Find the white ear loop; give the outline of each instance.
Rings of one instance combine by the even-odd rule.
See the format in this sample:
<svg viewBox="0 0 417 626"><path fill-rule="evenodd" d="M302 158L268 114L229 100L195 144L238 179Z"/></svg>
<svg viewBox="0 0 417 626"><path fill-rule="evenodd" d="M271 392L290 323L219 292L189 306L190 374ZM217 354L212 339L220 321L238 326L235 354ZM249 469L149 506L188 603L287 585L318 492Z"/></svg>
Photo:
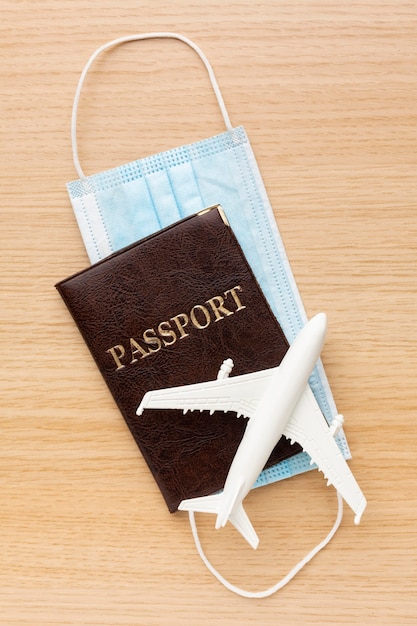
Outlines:
<svg viewBox="0 0 417 626"><path fill-rule="evenodd" d="M199 56L206 68L217 100L227 129L230 133L233 130L227 110L212 68L208 60L200 48L193 42L189 39L177 33L165 32L150 32L152 33L136 34L119 38L106 43L97 49L91 56L87 62L81 74L77 87L73 103L71 123L71 135L73 158L75 168L80 179L85 177L79 161L78 153L77 134L76 130L78 109L81 92L86 75L94 61L103 51L121 44L134 41L156 38L171 38L180 40L190 46Z"/></svg>
<svg viewBox="0 0 417 626"><path fill-rule="evenodd" d="M326 538L321 542L302 559L288 574L272 587L263 591L253 592L244 590L232 584L223 577L214 567L208 559L205 554L200 541L193 511L189 511L189 518L193 536L199 555L210 572L229 590L241 596L249 598L263 598L273 594L289 583L304 566L320 551L330 542L338 529L341 523L343 515L343 499L339 492L337 492L338 504L338 511L335 523Z"/></svg>

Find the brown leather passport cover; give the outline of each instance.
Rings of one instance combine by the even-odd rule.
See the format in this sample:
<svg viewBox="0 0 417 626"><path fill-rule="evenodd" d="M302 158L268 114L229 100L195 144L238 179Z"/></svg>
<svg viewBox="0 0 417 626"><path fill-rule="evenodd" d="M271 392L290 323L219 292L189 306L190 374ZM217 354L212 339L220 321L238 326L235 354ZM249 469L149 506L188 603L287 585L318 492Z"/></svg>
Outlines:
<svg viewBox="0 0 417 626"><path fill-rule="evenodd" d="M56 285L79 329L154 477L171 512L176 510L181 500L214 492L222 488L229 468L246 426L246 420L233 413L193 411L185 414L178 410L147 410L138 418L135 413L146 391L215 379L223 360L230 357L235 363L231 376L278 365L289 346L259 287L231 229L227 224L219 206L185 219L118 252ZM292 446L283 436L268 462L269 466L301 451L298 445Z"/></svg>

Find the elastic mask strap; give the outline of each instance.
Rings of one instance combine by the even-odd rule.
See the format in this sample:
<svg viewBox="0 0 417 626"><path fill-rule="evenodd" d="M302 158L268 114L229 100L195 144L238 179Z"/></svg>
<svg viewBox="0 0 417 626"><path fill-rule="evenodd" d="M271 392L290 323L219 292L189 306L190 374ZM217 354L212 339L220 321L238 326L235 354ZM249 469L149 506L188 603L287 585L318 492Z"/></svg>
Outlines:
<svg viewBox="0 0 417 626"><path fill-rule="evenodd" d="M216 79L212 68L208 60L200 48L189 39L179 34L168 32L153 32L122 37L111 41L98 48L92 55L86 64L80 77L76 91L73 104L71 124L71 135L73 158L75 168L80 179L85 177L79 161L76 130L79 101L81 92L86 75L91 66L98 56L104 51L121 44L134 41L157 38L171 38L180 40L190 46L198 55L204 64L206 68L215 94L226 126L227 130L232 131L233 129Z"/></svg>
<svg viewBox="0 0 417 626"><path fill-rule="evenodd" d="M272 595L283 587L292 580L301 569L320 551L330 542L338 529L341 523L343 515L343 499L337 491L338 505L338 511L336 520L331 530L325 539L320 543L309 553L282 579L272 587L266 590L258 592L252 592L241 589L227 581L213 566L206 556L201 545L194 516L194 512L189 511L189 519L196 547L201 558L208 569L227 589L241 596L249 598L263 598Z"/></svg>

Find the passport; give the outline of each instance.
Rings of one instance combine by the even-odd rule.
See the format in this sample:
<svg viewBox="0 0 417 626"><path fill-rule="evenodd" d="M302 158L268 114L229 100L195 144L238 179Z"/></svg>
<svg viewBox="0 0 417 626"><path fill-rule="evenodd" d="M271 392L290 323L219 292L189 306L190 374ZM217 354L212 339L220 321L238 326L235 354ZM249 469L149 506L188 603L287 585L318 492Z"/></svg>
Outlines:
<svg viewBox="0 0 417 626"><path fill-rule="evenodd" d="M235 362L231 376L278 366L288 348L288 343L261 290L228 223L221 207L217 205L186 218L111 255L56 285L148 466L154 477L170 512L175 512L181 500L209 494L222 489L230 466L246 427L246 420L231 412L192 411L185 414L179 410L146 410L139 418L136 411L145 393L150 390L214 380L224 360L230 358ZM301 451L300 447L282 437L267 463L269 467Z"/></svg>

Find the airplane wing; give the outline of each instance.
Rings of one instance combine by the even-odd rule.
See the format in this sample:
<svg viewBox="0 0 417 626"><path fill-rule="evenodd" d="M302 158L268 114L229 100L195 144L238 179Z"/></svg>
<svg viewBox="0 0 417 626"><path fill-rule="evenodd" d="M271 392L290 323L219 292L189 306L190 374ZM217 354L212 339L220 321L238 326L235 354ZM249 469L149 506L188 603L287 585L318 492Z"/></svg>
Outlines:
<svg viewBox="0 0 417 626"><path fill-rule="evenodd" d="M355 521L357 525L366 506L366 500L350 470L334 438L311 390L307 386L284 430L284 435L293 442L297 441L309 455L313 461L324 474L330 484L334 486L355 513Z"/></svg>
<svg viewBox="0 0 417 626"><path fill-rule="evenodd" d="M176 387L150 391L145 394L140 405L137 410L137 415L141 415L145 408L181 409L185 412L189 410L208 410L212 412L216 410L227 411L235 411L239 416L252 417L259 402L276 368L272 368L248 374L240 375L217 380Z"/></svg>
<svg viewBox="0 0 417 626"><path fill-rule="evenodd" d="M144 409L181 409L185 412L191 410L234 411L239 415L252 418L276 368L272 368L267 370L200 383L151 391L147 392L137 410L137 415L141 415ZM324 474L330 484L336 488L355 513L355 523L359 523L362 514L366 506L366 501L343 456L309 386L307 386L288 421L283 433L292 442L297 441L310 456L312 460Z"/></svg>

